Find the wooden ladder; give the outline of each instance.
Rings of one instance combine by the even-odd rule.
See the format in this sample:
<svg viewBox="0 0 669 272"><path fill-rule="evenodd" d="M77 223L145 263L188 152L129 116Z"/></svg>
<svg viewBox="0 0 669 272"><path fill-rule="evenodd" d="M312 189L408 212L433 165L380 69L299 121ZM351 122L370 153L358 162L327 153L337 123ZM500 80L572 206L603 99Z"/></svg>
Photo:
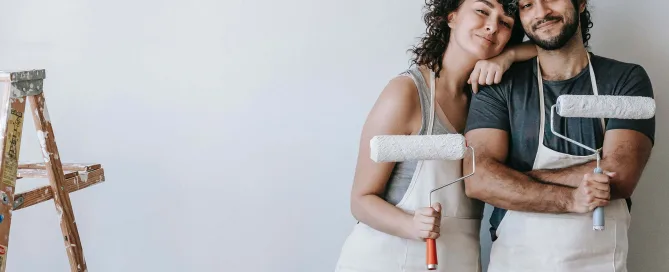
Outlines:
<svg viewBox="0 0 669 272"><path fill-rule="evenodd" d="M9 236L12 216L11 212L53 199L60 219L60 225L66 250L69 260L71 271L87 272L87 266L84 259L83 250L68 193L79 190L104 181L104 170L100 164L62 163L55 140L54 131L49 116L43 92L43 81L45 77L45 70L28 70L24 71L0 71L0 92L1 96L0 119L0 195L0 272L5 272L6 268ZM38 163L19 163L19 158L26 101L30 103L44 162ZM49 185L24 192L15 192L16 180L25 178L49 178Z"/></svg>

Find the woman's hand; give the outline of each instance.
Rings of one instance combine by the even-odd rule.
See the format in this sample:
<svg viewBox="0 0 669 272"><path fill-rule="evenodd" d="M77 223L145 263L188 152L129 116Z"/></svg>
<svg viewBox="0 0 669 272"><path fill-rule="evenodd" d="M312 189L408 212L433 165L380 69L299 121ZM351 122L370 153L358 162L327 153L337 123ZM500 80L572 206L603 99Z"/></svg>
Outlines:
<svg viewBox="0 0 669 272"><path fill-rule="evenodd" d="M414 214L411 222L411 226L410 235L415 239L419 240L423 240L429 238L433 239L437 239L440 235L441 207L439 203L435 203L432 207L427 207L421 208L416 210Z"/></svg>
<svg viewBox="0 0 669 272"><path fill-rule="evenodd" d="M474 70L473 70L467 83L472 85L473 92L478 93L478 85L490 85L500 83L503 75L510 67L515 62L524 61L537 56L537 50L535 45L531 41L527 41L520 44L507 48L500 54L492 58L485 60L481 60L476 63Z"/></svg>
<svg viewBox="0 0 669 272"><path fill-rule="evenodd" d="M506 52L492 58L478 61L473 70L467 83L472 85L472 89L474 93L478 93L478 85L490 85L500 83L503 74L507 71L514 61L512 54L506 54Z"/></svg>

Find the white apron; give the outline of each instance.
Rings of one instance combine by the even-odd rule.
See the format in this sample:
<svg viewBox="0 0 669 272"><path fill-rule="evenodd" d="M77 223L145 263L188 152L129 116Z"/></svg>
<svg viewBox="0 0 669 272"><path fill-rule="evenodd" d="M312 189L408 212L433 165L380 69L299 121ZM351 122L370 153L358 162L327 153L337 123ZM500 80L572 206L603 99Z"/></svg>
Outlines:
<svg viewBox="0 0 669 272"><path fill-rule="evenodd" d="M604 209L606 229L601 231L593 230L593 212L581 214L571 213L559 214L507 211L497 230L498 239L492 244L490 264L487 272L542 272L546 271L573 272L627 272L626 263L628 248L628 231L630 223L630 216L625 199L612 200ZM540 65L537 57L537 67L540 107L540 122L539 143L533 169L550 169L563 168L596 160L596 154L588 156L576 156L557 152L544 146L545 114L543 86ZM592 86L594 95L598 95L595 76L591 63L589 63ZM600 119L603 131L605 131L604 119Z"/></svg>
<svg viewBox="0 0 669 272"><path fill-rule="evenodd" d="M432 193L432 203L439 202L442 207L442 217L440 229L440 236L436 241L438 264L438 269L431 271L452 272L480 272L480 228L483 215L483 202L466 197L464 183L458 182ZM342 272L404 272L427 271L426 262L426 241L412 240L390 235L372 228L359 221L347 238L343 246L335 271ZM412 214L416 208L431 207L428 197L431 190L462 177L462 160L452 161L426 160L417 162L416 169L406 193L396 206L403 210ZM430 110L427 134L432 134L434 121L435 87L434 73L431 73L431 81Z"/></svg>

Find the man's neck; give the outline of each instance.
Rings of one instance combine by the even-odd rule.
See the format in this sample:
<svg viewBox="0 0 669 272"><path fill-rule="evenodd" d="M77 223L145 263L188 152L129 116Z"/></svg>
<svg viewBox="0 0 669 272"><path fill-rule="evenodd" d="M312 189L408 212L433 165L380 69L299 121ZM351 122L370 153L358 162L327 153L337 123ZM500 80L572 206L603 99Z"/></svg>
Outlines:
<svg viewBox="0 0 669 272"><path fill-rule="evenodd" d="M542 78L546 80L563 80L571 78L580 73L588 64L588 54L579 36L578 35L573 38L562 48L548 51L537 47L540 65L537 69L541 69Z"/></svg>

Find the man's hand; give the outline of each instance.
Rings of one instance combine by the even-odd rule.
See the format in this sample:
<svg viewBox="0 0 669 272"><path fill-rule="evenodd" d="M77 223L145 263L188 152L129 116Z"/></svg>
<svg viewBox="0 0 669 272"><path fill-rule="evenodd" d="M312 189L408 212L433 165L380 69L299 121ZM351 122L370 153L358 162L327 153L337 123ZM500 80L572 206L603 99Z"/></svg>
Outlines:
<svg viewBox="0 0 669 272"><path fill-rule="evenodd" d="M589 173L584 175L582 180L578 187L572 193L573 198L571 211L577 213L586 213L592 211L597 207L608 205L610 198L610 179L616 174L612 173L603 174Z"/></svg>
<svg viewBox="0 0 669 272"><path fill-rule="evenodd" d="M606 131L605 135L600 166L603 169L616 169L616 175L610 176L611 194L611 199L619 199L631 197L639 181L650 156L652 148L652 143L648 137L636 131L623 129L614 129ZM543 169L533 170L525 174L544 183L557 184L575 188L579 186L579 182L585 173L591 173L596 166L596 160L586 163L559 169Z"/></svg>

